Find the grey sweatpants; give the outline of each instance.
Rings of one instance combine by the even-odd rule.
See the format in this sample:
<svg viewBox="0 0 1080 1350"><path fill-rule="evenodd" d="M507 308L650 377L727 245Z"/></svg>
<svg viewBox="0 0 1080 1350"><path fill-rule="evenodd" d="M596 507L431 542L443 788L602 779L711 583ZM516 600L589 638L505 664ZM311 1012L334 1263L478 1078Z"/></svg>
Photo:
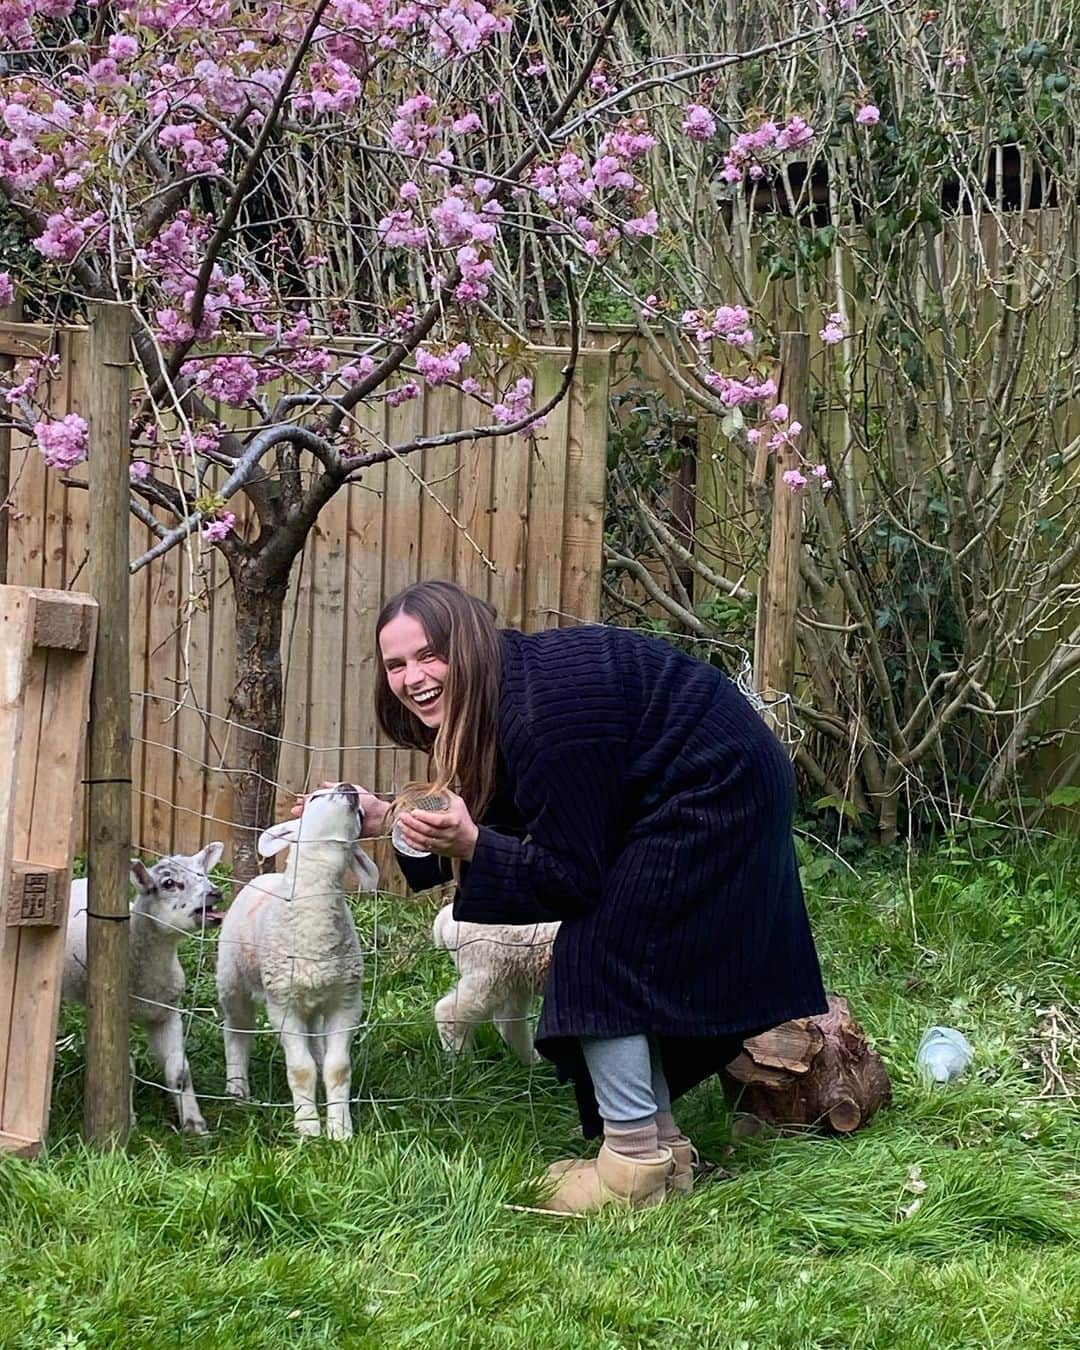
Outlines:
<svg viewBox="0 0 1080 1350"><path fill-rule="evenodd" d="M648 1124L658 1111L669 1112L672 1106L656 1043L643 1033L615 1038L581 1037L581 1045L592 1082L601 1119L628 1127Z"/></svg>

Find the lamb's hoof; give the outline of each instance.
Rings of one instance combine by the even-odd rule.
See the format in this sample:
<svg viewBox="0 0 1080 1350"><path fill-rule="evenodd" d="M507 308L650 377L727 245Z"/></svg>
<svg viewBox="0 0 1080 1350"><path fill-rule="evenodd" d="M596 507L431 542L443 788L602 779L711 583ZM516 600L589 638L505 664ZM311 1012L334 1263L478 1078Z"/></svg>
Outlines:
<svg viewBox="0 0 1080 1350"><path fill-rule="evenodd" d="M309 1121L301 1121L296 1123L296 1129L298 1134L303 1138L313 1138L321 1136L321 1128L320 1123L317 1119Z"/></svg>
<svg viewBox="0 0 1080 1350"><path fill-rule="evenodd" d="M351 1121L347 1119L343 1121L327 1121L326 1137L331 1140L347 1140L353 1138L353 1131Z"/></svg>
<svg viewBox="0 0 1080 1350"><path fill-rule="evenodd" d="M225 1091L227 1095L241 1101L249 1101L251 1097L249 1083L245 1080L231 1080L226 1085Z"/></svg>
<svg viewBox="0 0 1080 1350"><path fill-rule="evenodd" d="M200 1116L186 1119L182 1122L182 1132L200 1135L205 1135L209 1133L208 1127L204 1119Z"/></svg>

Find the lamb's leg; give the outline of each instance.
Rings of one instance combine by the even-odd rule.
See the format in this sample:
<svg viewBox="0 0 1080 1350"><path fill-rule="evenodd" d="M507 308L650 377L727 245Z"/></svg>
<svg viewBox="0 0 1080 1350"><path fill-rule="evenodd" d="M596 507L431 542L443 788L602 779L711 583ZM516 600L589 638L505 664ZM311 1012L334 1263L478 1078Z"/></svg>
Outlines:
<svg viewBox="0 0 1080 1350"><path fill-rule="evenodd" d="M322 1133L316 1101L318 1075L315 1058L312 1052L306 1023L299 1013L289 1007L276 1004L268 1000L267 1009L271 1023L277 1031L285 1057L287 1077L294 1104L294 1122L299 1135L315 1137Z"/></svg>
<svg viewBox="0 0 1080 1350"><path fill-rule="evenodd" d="M325 1019L325 1033L322 1069L326 1098L326 1137L333 1139L351 1139L353 1132L350 1105L351 1077L351 1041L361 1013L361 1002L358 998Z"/></svg>
<svg viewBox="0 0 1080 1350"><path fill-rule="evenodd" d="M150 1048L162 1065L166 1084L174 1097L182 1130L200 1134L207 1133L207 1128L192 1087L190 1069L185 1051L182 1020L179 1013L172 1013L163 1019L146 1025Z"/></svg>
<svg viewBox="0 0 1080 1350"><path fill-rule="evenodd" d="M529 1014L531 1009L531 999L528 993L520 992L507 999L497 1010L493 1019L496 1029L506 1045L526 1064L538 1062L540 1058L534 1050Z"/></svg>
<svg viewBox="0 0 1080 1350"><path fill-rule="evenodd" d="M226 1093L244 1100L250 1098L249 1071L250 1052L255 1028L255 1008L252 998L242 988L220 992L224 1018L223 1033L226 1067Z"/></svg>
<svg viewBox="0 0 1080 1350"><path fill-rule="evenodd" d="M488 1019L492 1015L489 981L474 975L465 975L459 981L456 987L447 993L434 1007L434 1018L441 1041L446 1050L456 1055L472 1046L474 1026Z"/></svg>

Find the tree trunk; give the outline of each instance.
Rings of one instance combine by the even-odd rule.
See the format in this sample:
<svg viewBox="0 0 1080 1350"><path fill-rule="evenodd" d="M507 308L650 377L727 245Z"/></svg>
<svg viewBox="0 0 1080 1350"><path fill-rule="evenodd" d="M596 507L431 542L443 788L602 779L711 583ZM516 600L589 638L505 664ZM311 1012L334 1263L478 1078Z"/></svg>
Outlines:
<svg viewBox="0 0 1080 1350"><path fill-rule="evenodd" d="M273 822L273 818L283 717L282 640L284 605L288 588L288 577L267 581L256 564L244 560L238 564L232 575L236 608L235 679L230 712L236 728L230 770L234 776L234 874L239 882L245 882L264 869L255 848L259 834Z"/></svg>
<svg viewBox="0 0 1080 1350"><path fill-rule="evenodd" d="M727 1092L752 1129L765 1125L777 1127L818 1127L834 1133L848 1133L858 1128L891 1099L891 1085L883 1062L868 1042L861 1026L851 1017L846 999L830 993L828 1000L829 1011L822 1016L791 1021L744 1042L743 1051L728 1065L723 1077Z"/></svg>

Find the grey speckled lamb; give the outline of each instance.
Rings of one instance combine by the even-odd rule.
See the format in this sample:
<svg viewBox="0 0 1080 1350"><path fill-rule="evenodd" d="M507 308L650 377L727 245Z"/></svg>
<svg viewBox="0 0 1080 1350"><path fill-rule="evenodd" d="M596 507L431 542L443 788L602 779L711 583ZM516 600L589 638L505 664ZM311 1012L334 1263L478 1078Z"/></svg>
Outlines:
<svg viewBox="0 0 1080 1350"><path fill-rule="evenodd" d="M213 907L222 896L208 875L223 854L223 843L213 842L194 855L169 855L147 868L139 859L132 860L131 879L137 890L130 917L129 999L131 1019L146 1027L150 1048L161 1063L166 1085L174 1096L182 1130L204 1134L207 1129L192 1086L180 1010L186 981L177 952L183 938L222 918ZM62 996L67 1001L86 1003L87 879L76 879L72 884L66 941Z"/></svg>

